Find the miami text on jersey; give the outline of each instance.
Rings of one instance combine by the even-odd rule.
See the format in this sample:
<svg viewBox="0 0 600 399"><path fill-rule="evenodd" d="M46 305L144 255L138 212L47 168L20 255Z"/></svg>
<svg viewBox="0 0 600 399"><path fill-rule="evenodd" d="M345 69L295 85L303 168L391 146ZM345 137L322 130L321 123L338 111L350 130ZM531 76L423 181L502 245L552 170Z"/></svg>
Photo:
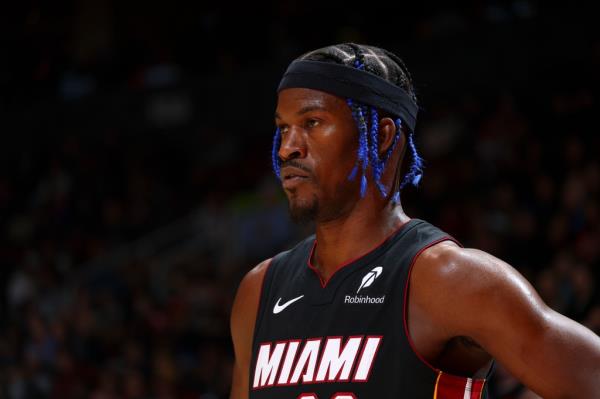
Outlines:
<svg viewBox="0 0 600 399"><path fill-rule="evenodd" d="M274 386L285 386L303 384L334 382L367 382L383 337L379 336L349 336L342 346L343 337L336 337L314 338L303 340L291 340L274 342L268 342L260 344L254 370L253 389L258 389Z"/></svg>

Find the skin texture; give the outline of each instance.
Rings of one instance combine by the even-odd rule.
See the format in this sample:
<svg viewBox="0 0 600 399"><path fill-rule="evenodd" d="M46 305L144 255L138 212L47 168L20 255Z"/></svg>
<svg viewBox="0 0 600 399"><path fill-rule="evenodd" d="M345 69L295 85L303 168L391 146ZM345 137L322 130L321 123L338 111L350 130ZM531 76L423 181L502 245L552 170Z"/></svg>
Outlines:
<svg viewBox="0 0 600 399"><path fill-rule="evenodd" d="M511 266L482 251L461 248L452 242L442 242L423 251L416 261L410 279L408 311L408 328L416 351L430 364L452 374L471 376L487 367L491 357L498 359L505 367L531 389L545 398L600 398L600 338L584 327L548 308L528 282ZM292 213L309 211L315 216L317 245L312 261L324 280L328 279L342 263L366 253L408 220L400 205L392 206L388 198L382 198L371 183L365 197L360 200L358 183L346 180L356 158L357 130L348 107L343 99L323 92L307 89L285 89L279 95L275 121L283 133L279 155L283 162L281 175ZM248 383L254 326L262 282L270 260L266 260L250 271L241 282L232 310L231 327L236 359L233 376L231 398L248 399ZM395 133L395 126L391 118L381 118L380 123L380 153L384 153L391 144ZM405 142L400 141L388 165L397 165L403 155ZM381 180L389 188L395 177L394 167L388 167Z"/></svg>

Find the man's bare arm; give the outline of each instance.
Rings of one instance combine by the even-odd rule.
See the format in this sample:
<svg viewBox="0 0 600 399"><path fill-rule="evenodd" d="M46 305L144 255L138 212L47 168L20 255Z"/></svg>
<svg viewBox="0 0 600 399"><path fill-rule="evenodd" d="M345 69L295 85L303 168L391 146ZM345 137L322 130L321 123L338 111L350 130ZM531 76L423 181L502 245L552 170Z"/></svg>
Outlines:
<svg viewBox="0 0 600 399"><path fill-rule="evenodd" d="M504 262L482 251L460 248L452 244L440 244L425 251L416 262L411 280L411 300L427 317L433 325L441 326L440 330L447 340L460 336L471 337L528 387L545 398L600 398L600 338L586 328L554 311L544 304L532 286L514 269Z"/></svg>
<svg viewBox="0 0 600 399"><path fill-rule="evenodd" d="M249 374L254 326L258 309L261 289L265 273L271 260L270 259L262 262L245 275L241 282L236 295L232 309L230 322L231 332L234 347L235 359L230 397L232 399L247 399L249 393L248 389L249 385Z"/></svg>

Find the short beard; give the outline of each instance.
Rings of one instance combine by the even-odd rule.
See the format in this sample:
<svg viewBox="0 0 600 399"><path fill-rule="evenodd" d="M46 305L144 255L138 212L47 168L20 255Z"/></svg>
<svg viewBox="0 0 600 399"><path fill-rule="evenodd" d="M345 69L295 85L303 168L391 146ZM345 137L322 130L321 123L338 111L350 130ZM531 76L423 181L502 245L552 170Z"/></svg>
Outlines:
<svg viewBox="0 0 600 399"><path fill-rule="evenodd" d="M312 199L312 201L306 203L300 204L294 204L293 200L289 200L289 212L292 219L294 223L301 225L306 225L316 220L319 212L319 205L318 200L315 195Z"/></svg>

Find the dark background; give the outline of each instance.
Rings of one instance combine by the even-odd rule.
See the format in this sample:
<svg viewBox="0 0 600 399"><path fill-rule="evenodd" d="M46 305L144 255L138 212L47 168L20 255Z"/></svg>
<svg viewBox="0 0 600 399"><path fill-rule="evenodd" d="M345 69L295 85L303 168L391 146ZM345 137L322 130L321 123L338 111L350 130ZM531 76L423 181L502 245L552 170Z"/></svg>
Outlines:
<svg viewBox="0 0 600 399"><path fill-rule="evenodd" d="M420 189L407 189L402 198L407 214L434 222L470 247L481 248L511 263L532 282L549 305L600 333L600 304L597 285L600 263L600 220L599 105L600 37L592 8L569 2L554 8L540 1L473 1L461 3L393 4L330 2L317 8L292 0L258 3L83 0L68 2L25 2L7 5L2 15L0 69L0 285L0 398L226 398L233 359L227 320L238 281L254 264L290 246L310 231L290 224L284 197L269 169L276 85L287 64L305 51L349 40L384 47L402 56L413 74L422 108L416 138L427 165ZM500 366L492 385L493 398L533 398Z"/></svg>

